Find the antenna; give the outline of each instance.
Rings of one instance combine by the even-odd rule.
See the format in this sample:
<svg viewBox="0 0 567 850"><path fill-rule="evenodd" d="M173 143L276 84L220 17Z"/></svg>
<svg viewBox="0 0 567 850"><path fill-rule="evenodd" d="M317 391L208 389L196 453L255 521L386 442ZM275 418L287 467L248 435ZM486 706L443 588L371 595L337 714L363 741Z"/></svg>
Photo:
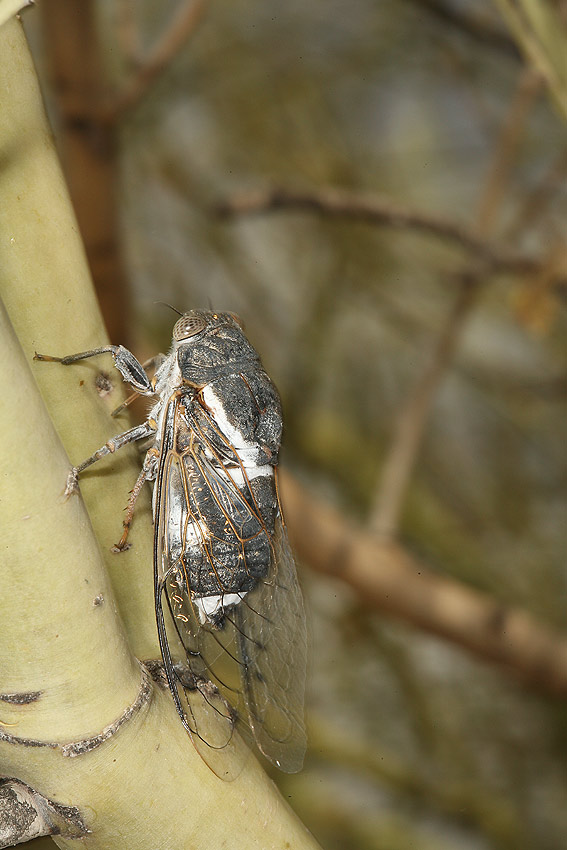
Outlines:
<svg viewBox="0 0 567 850"><path fill-rule="evenodd" d="M180 316L183 316L184 314L176 308L167 302L159 301L155 301L154 304L159 304L165 306L169 308L175 312Z"/></svg>

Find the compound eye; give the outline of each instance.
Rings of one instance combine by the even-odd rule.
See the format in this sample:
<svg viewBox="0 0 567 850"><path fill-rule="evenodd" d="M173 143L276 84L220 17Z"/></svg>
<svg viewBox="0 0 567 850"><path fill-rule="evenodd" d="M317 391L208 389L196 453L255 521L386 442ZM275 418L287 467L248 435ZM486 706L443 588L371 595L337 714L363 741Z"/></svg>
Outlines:
<svg viewBox="0 0 567 850"><path fill-rule="evenodd" d="M188 315L180 318L176 323L173 330L173 337L175 341L180 341L198 334L206 328L207 324L206 320L201 316L194 316Z"/></svg>

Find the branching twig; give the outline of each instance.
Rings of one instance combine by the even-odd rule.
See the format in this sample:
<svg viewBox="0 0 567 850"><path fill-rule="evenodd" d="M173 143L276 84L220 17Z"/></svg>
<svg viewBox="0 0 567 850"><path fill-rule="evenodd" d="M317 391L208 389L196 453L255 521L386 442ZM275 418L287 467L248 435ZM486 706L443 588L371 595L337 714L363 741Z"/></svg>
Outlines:
<svg viewBox="0 0 567 850"><path fill-rule="evenodd" d="M524 255L494 244L479 236L471 229L454 221L400 205L385 197L376 195L365 195L332 188L304 191L273 187L265 190L249 191L234 195L217 204L215 210L219 215L227 217L258 214L275 211L305 210L331 217L337 217L369 222L391 228L413 230L438 237L454 244L486 263L489 270L531 275L541 267L539 258Z"/></svg>
<svg viewBox="0 0 567 850"><path fill-rule="evenodd" d="M343 580L357 593L363 603L462 647L482 659L498 665L526 684L555 695L567 696L567 637L540 625L528 612L512 607L456 581L436 575L398 544L384 541L345 520L338 511L318 503L287 473L281 473L282 494L292 543L300 559L317 571Z"/></svg>
<svg viewBox="0 0 567 850"><path fill-rule="evenodd" d="M208 0L183 0L169 24L138 69L124 87L100 113L100 120L105 123L114 123L127 111L139 103L155 80L184 45L195 30L200 22Z"/></svg>

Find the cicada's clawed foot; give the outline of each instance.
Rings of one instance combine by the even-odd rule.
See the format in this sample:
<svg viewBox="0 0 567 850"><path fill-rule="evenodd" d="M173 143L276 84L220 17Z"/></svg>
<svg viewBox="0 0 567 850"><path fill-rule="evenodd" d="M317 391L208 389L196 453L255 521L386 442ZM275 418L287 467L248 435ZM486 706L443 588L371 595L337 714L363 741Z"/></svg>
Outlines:
<svg viewBox="0 0 567 850"><path fill-rule="evenodd" d="M53 356L37 353L39 352L34 352L33 360L40 361L61 362L61 358L58 358Z"/></svg>
<svg viewBox="0 0 567 850"><path fill-rule="evenodd" d="M132 547L132 544L125 541L120 540L119 542L111 547L110 551L117 554L126 551Z"/></svg>
<svg viewBox="0 0 567 850"><path fill-rule="evenodd" d="M65 499L68 499L70 496L79 492L79 486L78 482L79 478L79 473L77 468L72 468L68 475L64 492Z"/></svg>

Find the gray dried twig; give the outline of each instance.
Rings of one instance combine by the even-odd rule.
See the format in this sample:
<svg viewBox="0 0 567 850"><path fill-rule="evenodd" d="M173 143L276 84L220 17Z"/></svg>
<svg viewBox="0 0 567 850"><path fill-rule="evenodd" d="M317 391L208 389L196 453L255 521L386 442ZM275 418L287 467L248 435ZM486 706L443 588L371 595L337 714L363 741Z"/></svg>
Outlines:
<svg viewBox="0 0 567 850"><path fill-rule="evenodd" d="M384 196L357 193L328 187L323 189L301 190L274 187L266 189L248 191L235 194L217 203L214 209L217 214L225 218L274 212L310 211L329 218L340 218L371 223L379 226L418 232L437 237L462 249L485 263L488 271L512 273L521 275L532 274L540 269L542 262L540 258L507 248L480 236L474 229L446 218L401 205Z"/></svg>

